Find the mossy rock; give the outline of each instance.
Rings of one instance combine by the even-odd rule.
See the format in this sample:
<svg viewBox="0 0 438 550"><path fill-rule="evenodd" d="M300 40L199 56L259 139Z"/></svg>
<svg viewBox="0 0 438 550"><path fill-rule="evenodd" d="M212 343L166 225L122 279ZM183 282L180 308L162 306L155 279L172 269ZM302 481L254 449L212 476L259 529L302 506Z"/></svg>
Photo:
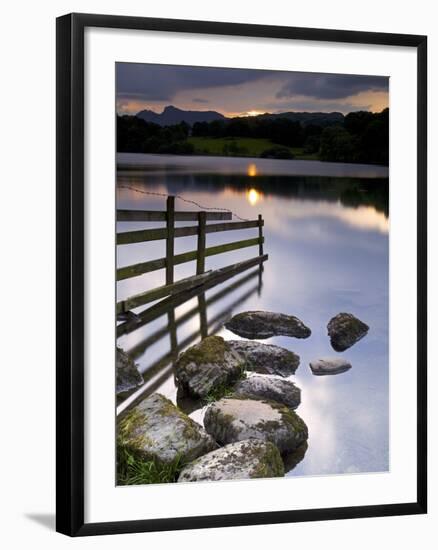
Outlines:
<svg viewBox="0 0 438 550"><path fill-rule="evenodd" d="M278 447L281 453L287 453L293 451L308 439L308 430L304 421L292 410L287 406L271 401L262 399L258 400L234 397L222 399L212 404L207 408L204 418L204 425L206 430L218 443L222 445L253 438L271 442Z"/></svg>
<svg viewBox="0 0 438 550"><path fill-rule="evenodd" d="M334 350L340 352L344 351L349 348L364 337L369 332L369 326L357 318L352 314L343 312L338 314L330 320L327 326L331 344Z"/></svg>
<svg viewBox="0 0 438 550"><path fill-rule="evenodd" d="M117 394L125 392L135 388L143 384L143 378L139 372L133 359L121 348L117 347L116 350L116 392Z"/></svg>
<svg viewBox="0 0 438 550"><path fill-rule="evenodd" d="M242 377L245 365L243 358L233 350L224 339L218 336L209 336L197 344L191 347L181 354L175 365L176 380L181 394L185 394L194 398L206 398L213 393L218 397L223 394L238 380Z"/></svg>
<svg viewBox="0 0 438 550"><path fill-rule="evenodd" d="M209 453L197 459L183 468L177 482L208 481L234 480L243 479L284 477L284 465L278 448L270 442L254 439L250 439L230 444Z"/></svg>
<svg viewBox="0 0 438 550"><path fill-rule="evenodd" d="M218 447L213 439L208 435L202 427L181 411L169 400L160 394L155 393L145 399L138 405L126 414L119 422L117 428L117 446L128 449L134 454L141 457L145 460L156 460L165 463L171 463L177 458L184 462L190 461Z"/></svg>

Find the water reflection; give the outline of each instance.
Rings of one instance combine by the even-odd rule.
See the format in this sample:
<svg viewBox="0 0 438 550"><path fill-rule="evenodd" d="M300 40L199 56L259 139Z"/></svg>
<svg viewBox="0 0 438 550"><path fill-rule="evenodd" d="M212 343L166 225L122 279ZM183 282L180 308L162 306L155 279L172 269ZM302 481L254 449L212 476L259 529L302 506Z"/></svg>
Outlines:
<svg viewBox="0 0 438 550"><path fill-rule="evenodd" d="M208 334L216 333L228 339L237 337L222 327L225 318L240 311L261 309L298 315L313 331L310 339L302 341L284 337L270 338L267 342L282 346L300 354L301 362L295 376L290 377L302 390L302 402L297 412L307 423L309 430L308 448L299 461L296 456L288 475L320 475L345 473L386 471L389 465L388 404L389 378L388 355L388 180L374 179L246 175L247 163L238 173L214 174L193 170L160 169L138 172L120 171L117 182L141 189L184 196L206 206L229 208L243 218L254 219L260 213L264 218L265 251L270 256L264 267L262 289L260 270L254 270L227 281L174 307L172 312L139 325L135 330L120 335L118 344L134 355L147 382L147 391L159 391L177 403L177 393L173 377L172 362L179 353ZM351 312L370 326L369 334L344 354L338 356L330 346L326 330L327 320L341 311ZM118 267L165 256L164 242L158 241L118 247ZM308 365L311 360L331 356L345 357L353 366L349 371L333 377L313 377ZM117 283L118 299L164 284L164 273L156 272ZM163 197L146 196L120 186L118 193L118 208L163 209ZM208 258L206 269L216 269L254 256L254 250L248 249ZM255 236L242 230L235 235L207 234L208 246ZM195 242L194 237L176 239L176 254L192 250ZM203 410L196 404L178 401L196 421L202 421ZM195 268L193 262L175 267L175 280L192 275ZM118 223L118 231L148 228L147 223L130 224ZM192 210L193 206L177 201L178 210ZM259 199L252 205L248 194L254 189Z"/></svg>

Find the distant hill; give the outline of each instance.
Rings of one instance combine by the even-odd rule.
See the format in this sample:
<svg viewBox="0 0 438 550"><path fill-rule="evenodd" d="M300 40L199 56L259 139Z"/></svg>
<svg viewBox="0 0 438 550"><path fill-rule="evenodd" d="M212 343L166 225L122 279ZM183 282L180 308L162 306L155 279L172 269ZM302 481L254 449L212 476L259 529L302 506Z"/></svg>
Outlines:
<svg viewBox="0 0 438 550"><path fill-rule="evenodd" d="M157 113L151 110L143 110L134 115L138 118L163 126L168 126L178 124L183 121L192 126L197 122L211 122L215 120L230 120L219 112L213 111L193 111L180 109L171 105L165 107L162 113ZM331 112L327 113L321 112L283 112L281 113L267 113L259 115L255 118L268 118L272 119L279 118L285 118L292 121L300 122L303 127L312 124L324 127L338 124L342 125L345 117L341 112ZM252 117L240 117L243 118L254 118Z"/></svg>
<svg viewBox="0 0 438 550"><path fill-rule="evenodd" d="M143 110L136 114L136 117L162 126L168 126L178 124L184 121L188 124L192 125L197 122L211 122L215 120L224 120L227 118L220 113L215 111L188 111L177 108L173 106L166 106L162 113L157 113L151 110Z"/></svg>
<svg viewBox="0 0 438 550"><path fill-rule="evenodd" d="M284 118L296 122L300 122L302 126L306 126L310 124L313 124L325 127L338 124L342 125L345 117L341 112L332 112L328 113L320 112L284 112L275 114L267 113L257 116L260 118Z"/></svg>

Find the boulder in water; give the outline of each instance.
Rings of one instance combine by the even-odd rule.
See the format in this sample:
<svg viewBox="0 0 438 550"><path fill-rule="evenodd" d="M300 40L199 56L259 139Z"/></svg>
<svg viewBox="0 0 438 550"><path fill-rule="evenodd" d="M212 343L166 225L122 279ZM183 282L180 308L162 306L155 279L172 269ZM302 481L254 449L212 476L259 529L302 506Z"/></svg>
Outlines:
<svg viewBox="0 0 438 550"><path fill-rule="evenodd" d="M344 351L349 348L364 337L368 333L369 327L353 315L349 313L339 313L329 321L327 328L331 343L334 350L339 352Z"/></svg>
<svg viewBox="0 0 438 550"><path fill-rule="evenodd" d="M279 346L257 342L241 340L228 340L227 344L245 360L245 370L256 372L260 374L266 374L279 375L285 377L289 376L295 373L299 365L300 357L293 352Z"/></svg>
<svg viewBox="0 0 438 550"><path fill-rule="evenodd" d="M118 423L117 441L118 445L131 451L145 460L156 460L163 463L170 463L178 458L185 462L191 461L200 456L218 447L215 442L204 429L181 411L169 400L159 393L155 393L145 399L138 405L130 411Z"/></svg>
<svg viewBox="0 0 438 550"><path fill-rule="evenodd" d="M255 439L249 439L232 443L206 454L184 467L179 476L178 482L206 481L213 481L247 479L280 477L284 477L284 467L280 453L276 446L269 442Z"/></svg>
<svg viewBox="0 0 438 550"><path fill-rule="evenodd" d="M270 442L277 446L281 453L286 453L294 450L307 440L308 436L307 426L299 416L287 406L267 400L257 400L233 397L235 398L225 398L213 403L207 408L204 418L204 425L206 430L219 444L223 445L252 438Z"/></svg>
<svg viewBox="0 0 438 550"><path fill-rule="evenodd" d="M232 332L244 338L253 339L265 339L274 336L287 336L299 338L306 338L310 336L311 331L301 320L296 317L280 313L261 311L249 311L237 314L225 323L225 327Z"/></svg>
<svg viewBox="0 0 438 550"><path fill-rule="evenodd" d="M296 409L299 405L301 401L301 390L291 381L275 377L256 374L238 382L235 388L235 395L247 397L253 399L265 399L286 405L292 409Z"/></svg>

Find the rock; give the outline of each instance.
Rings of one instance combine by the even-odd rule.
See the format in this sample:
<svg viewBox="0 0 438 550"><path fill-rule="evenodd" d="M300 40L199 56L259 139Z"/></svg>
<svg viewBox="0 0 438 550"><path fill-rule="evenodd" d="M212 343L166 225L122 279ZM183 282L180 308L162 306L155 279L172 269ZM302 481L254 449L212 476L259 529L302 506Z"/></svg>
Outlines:
<svg viewBox="0 0 438 550"><path fill-rule="evenodd" d="M242 376L244 364L243 358L234 351L223 338L216 336L209 336L180 355L175 366L175 372L178 386L188 395L195 398L203 398L212 392L217 392L230 386Z"/></svg>
<svg viewBox="0 0 438 550"><path fill-rule="evenodd" d="M291 471L303 460L308 449L308 442L306 441L295 450L292 452L282 456L283 461L285 473L287 473Z"/></svg>
<svg viewBox="0 0 438 550"><path fill-rule="evenodd" d="M245 362L245 370L252 371L262 374L270 374L279 375L285 377L295 373L299 365L300 357L291 351L281 347L269 344L240 340L230 340L226 342L231 348L244 358Z"/></svg>
<svg viewBox="0 0 438 550"><path fill-rule="evenodd" d="M305 338L309 337L311 333L310 329L306 326L296 317L278 313L259 311L254 311L250 312L243 312L236 315L224 324L226 328L236 334L244 338L255 339L265 339L274 336L280 335L301 338Z"/></svg>
<svg viewBox="0 0 438 550"><path fill-rule="evenodd" d="M301 390L291 381L264 375L252 375L246 379L239 381L235 388L235 395L243 396L248 398L265 399L286 405L290 408L294 409L298 407L301 401Z"/></svg>
<svg viewBox="0 0 438 550"><path fill-rule="evenodd" d="M155 459L163 463L169 463L178 458L185 462L190 461L218 447L213 439L206 433L204 429L181 411L169 400L160 394L155 393L145 399L123 417L118 426L118 436L117 440L118 446L126 447L141 457L145 460Z"/></svg>
<svg viewBox="0 0 438 550"><path fill-rule="evenodd" d="M343 351L349 348L367 334L369 327L353 315L348 313L339 313L329 321L327 327L332 347L337 351Z"/></svg>
<svg viewBox="0 0 438 550"><path fill-rule="evenodd" d="M135 363L131 357L123 350L117 347L116 350L116 393L118 394L127 391L143 384L143 378L139 372Z"/></svg>
<svg viewBox="0 0 438 550"><path fill-rule="evenodd" d="M328 359L321 359L314 361L310 363L310 368L314 375L332 375L342 373L350 369L352 365L347 361L340 358L332 358Z"/></svg>
<svg viewBox="0 0 438 550"><path fill-rule="evenodd" d="M181 471L178 482L231 480L261 478L284 477L284 468L282 459L277 447L270 442L253 439L249 439L230 444L204 455L188 465Z"/></svg>
<svg viewBox="0 0 438 550"><path fill-rule="evenodd" d="M292 451L301 445L308 437L307 427L303 420L293 411L284 405L266 400L256 400L241 398L225 398L213 403L207 408L204 418L204 425L207 432L221 445L253 438L271 442L278 447L281 453Z"/></svg>

